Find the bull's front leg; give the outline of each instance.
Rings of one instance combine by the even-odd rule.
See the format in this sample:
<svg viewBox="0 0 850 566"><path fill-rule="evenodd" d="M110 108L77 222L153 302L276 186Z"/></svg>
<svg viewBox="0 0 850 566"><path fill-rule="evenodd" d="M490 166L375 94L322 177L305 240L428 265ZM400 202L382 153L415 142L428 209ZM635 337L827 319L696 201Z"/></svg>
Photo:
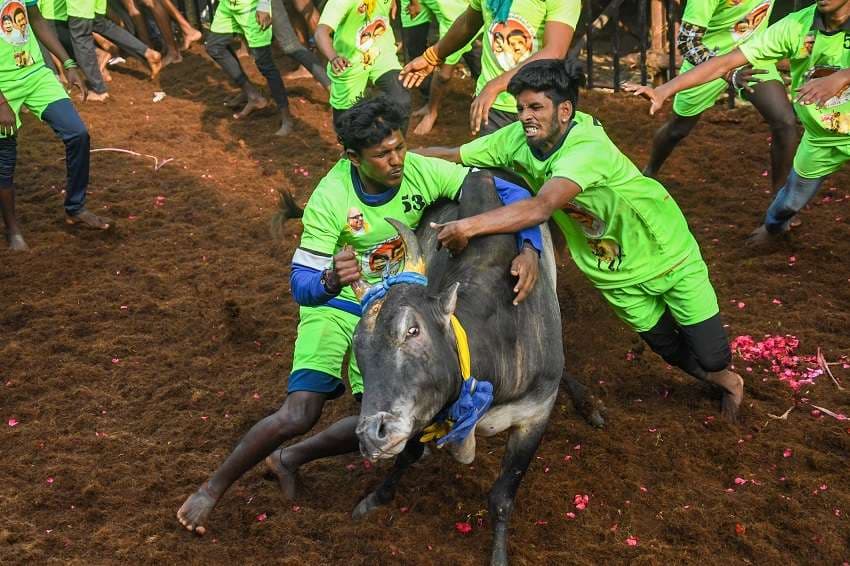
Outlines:
<svg viewBox="0 0 850 566"><path fill-rule="evenodd" d="M489 509L494 535L491 566L504 566L508 565L507 539L509 519L513 510L515 496L522 479L538 447L548 420L548 414L546 419L529 424L525 423L512 429L507 445L500 475L489 493Z"/></svg>
<svg viewBox="0 0 850 566"><path fill-rule="evenodd" d="M353 519L359 519L378 507L388 504L394 497L397 484L406 470L420 459L423 453L425 445L419 441L419 435L409 439L401 454L397 457L389 474L380 486L358 503L352 513Z"/></svg>

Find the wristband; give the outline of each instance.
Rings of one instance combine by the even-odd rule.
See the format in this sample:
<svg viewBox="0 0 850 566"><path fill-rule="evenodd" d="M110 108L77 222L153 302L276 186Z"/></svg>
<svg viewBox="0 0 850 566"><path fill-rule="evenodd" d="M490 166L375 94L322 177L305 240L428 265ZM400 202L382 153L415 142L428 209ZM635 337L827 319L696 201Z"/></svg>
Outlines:
<svg viewBox="0 0 850 566"><path fill-rule="evenodd" d="M438 66L444 61L438 57L435 46L431 46L427 48L423 54L423 57L428 64L434 67Z"/></svg>
<svg viewBox="0 0 850 566"><path fill-rule="evenodd" d="M77 63L73 58L69 58L63 62L63 68L67 70L75 68L79 68Z"/></svg>

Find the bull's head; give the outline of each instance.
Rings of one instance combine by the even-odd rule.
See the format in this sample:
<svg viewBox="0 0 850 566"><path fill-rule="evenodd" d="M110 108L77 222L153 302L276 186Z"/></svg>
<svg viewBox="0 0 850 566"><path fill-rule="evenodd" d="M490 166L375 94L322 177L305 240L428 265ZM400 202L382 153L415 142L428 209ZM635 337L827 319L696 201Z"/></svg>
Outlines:
<svg viewBox="0 0 850 566"><path fill-rule="evenodd" d="M388 458L401 452L410 438L431 422L438 412L458 395L461 383L453 332L450 326L450 317L454 312L459 284L454 284L437 296L429 295L426 285L402 284L393 286L384 298L373 302L366 309L354 337L354 352L364 380L364 393L357 430L362 454L369 459ZM425 274L426 265L415 234L404 225L392 219L387 219L398 232L405 246L405 270ZM353 288L360 298L369 290L367 284L359 281Z"/></svg>

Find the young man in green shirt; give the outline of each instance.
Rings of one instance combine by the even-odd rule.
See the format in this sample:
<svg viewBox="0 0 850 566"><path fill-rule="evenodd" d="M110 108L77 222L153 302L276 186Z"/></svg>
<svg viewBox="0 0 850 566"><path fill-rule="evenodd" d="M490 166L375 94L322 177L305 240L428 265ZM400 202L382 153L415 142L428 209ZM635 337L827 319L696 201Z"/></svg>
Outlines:
<svg viewBox="0 0 850 566"><path fill-rule="evenodd" d="M372 84L392 99L398 102L408 115L410 107L410 95L401 85L399 78L400 63L396 54L396 44L390 20L390 11L394 0L328 0L323 9L315 35L316 44L320 51L328 60L328 74L331 80L330 102L335 120L364 96L368 86Z"/></svg>
<svg viewBox="0 0 850 566"><path fill-rule="evenodd" d="M176 515L181 524L197 534L204 534L208 516L225 491L250 468L274 452L283 442L311 430L321 415L325 402L339 397L346 390L341 378L344 357L350 352L354 330L360 318L360 306L350 285L362 278L371 283L379 283L384 274L396 274L404 269L404 252L401 239L385 217L396 218L415 230L427 206L442 198L457 199L469 169L445 161L407 153L402 129L407 117L401 106L383 97L358 102L337 120L338 135L347 153L317 185L303 214L304 231L292 261L290 282L293 295L301 307L293 362L284 403L277 412L260 421L245 435L227 459L194 494L187 499ZM357 450L356 416L345 419L289 449L285 459L278 452L266 461L279 476L284 491L289 491L292 483L287 481L302 462ZM541 248L539 232L519 235L523 248L511 267L517 278L517 302L526 297L537 278L538 253ZM355 358L349 357L348 378L352 393L359 398L364 386ZM503 201L522 196L506 196L517 188L510 186L500 190ZM526 240L538 249L527 249Z"/></svg>
<svg viewBox="0 0 850 566"><path fill-rule="evenodd" d="M472 166L502 167L523 176L536 197L480 215L437 226L439 241L455 253L463 249L471 237L512 231L552 219L563 232L574 262L614 309L616 313L667 361L699 379L718 385L724 392L722 411L725 418L734 422L743 396L743 379L727 368L732 356L721 321L717 300L697 243L674 199L656 180L643 176L609 139L597 119L575 110L583 74L562 60L539 60L526 65L512 78L507 91L516 96L519 121L458 148L424 151Z"/></svg>
<svg viewBox="0 0 850 566"><path fill-rule="evenodd" d="M510 80L523 65L538 59L562 59L566 57L581 11L581 0L470 0L469 6L439 41L421 56L407 64L401 73L406 88L415 88L448 57L465 46L483 29L482 71L476 86L476 96L470 108L470 128L473 135L490 133L516 120L516 101L506 90Z"/></svg>
<svg viewBox="0 0 850 566"><path fill-rule="evenodd" d="M761 35L745 43L726 55L713 58L657 88L630 86L628 90L651 99L652 105L650 112L654 114L670 96L685 89L704 84L740 66L759 61L776 61L787 58L790 62L795 110L804 127L804 133L795 155L792 169L785 183L768 209L764 223L750 238L750 244L763 244L787 230L791 219L816 193L823 181L850 159L850 0L820 0L815 4L790 14L770 27Z"/></svg>
<svg viewBox="0 0 850 566"><path fill-rule="evenodd" d="M89 177L90 141L88 132L65 91L51 70L46 67L38 43L39 41L62 62L69 82L79 88L84 96L86 92L83 78L79 72L75 61L71 59L40 13L36 0L13 0L3 5L15 12L23 11L23 18L19 17L18 33L13 39L3 30L3 39L0 43L0 209L6 228L6 236L10 249L20 251L28 250L15 215L15 189L13 180L17 154L17 132L21 124L19 115L23 105L51 127L62 140L66 150L67 184L64 204L68 223L100 229L109 229L109 221L99 217L85 209L86 189Z"/></svg>
<svg viewBox="0 0 850 566"><path fill-rule="evenodd" d="M206 50L233 82L241 88L245 103L242 109L233 116L237 119L243 119L253 112L266 107L269 103L256 87L251 83L229 45L234 35L243 35L258 68L266 79L273 99L277 106L281 120L281 124L275 135L284 136L289 134L293 126L293 119L289 109L287 92L278 68L273 59L271 47L273 30L270 0L222 0L216 9L206 42Z"/></svg>
<svg viewBox="0 0 850 566"><path fill-rule="evenodd" d="M754 61L754 67L763 71L754 78L752 68L739 68L722 78L676 94L670 119L655 135L650 160L642 173L654 177L673 150L691 131L704 111L712 107L719 96L729 89L730 82L755 107L768 123L771 131L771 186L775 190L781 186L790 170L798 139L796 120L783 82L773 62ZM710 0L687 0L676 45L685 60L679 72L684 73L710 58L726 54L742 43L761 34L767 28L774 0L740 0L733 2Z"/></svg>

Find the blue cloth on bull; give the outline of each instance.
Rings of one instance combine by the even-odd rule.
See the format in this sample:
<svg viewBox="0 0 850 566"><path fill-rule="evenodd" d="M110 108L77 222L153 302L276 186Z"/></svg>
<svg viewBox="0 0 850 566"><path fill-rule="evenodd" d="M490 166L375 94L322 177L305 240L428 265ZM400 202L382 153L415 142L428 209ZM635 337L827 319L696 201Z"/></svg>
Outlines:
<svg viewBox="0 0 850 566"><path fill-rule="evenodd" d="M444 411L445 415L442 419L438 416L437 420L443 420L447 419L453 423L449 433L435 441L440 447L447 442L460 443L465 439L493 403L493 384L487 381L479 381L473 377L464 380L458 399Z"/></svg>
<svg viewBox="0 0 850 566"><path fill-rule="evenodd" d="M418 273L412 272L402 272L395 275L388 275L383 278L381 282L372 286L364 295L361 300L362 311L366 312L373 301L384 298L392 285L404 283L411 284L427 285L427 277Z"/></svg>

